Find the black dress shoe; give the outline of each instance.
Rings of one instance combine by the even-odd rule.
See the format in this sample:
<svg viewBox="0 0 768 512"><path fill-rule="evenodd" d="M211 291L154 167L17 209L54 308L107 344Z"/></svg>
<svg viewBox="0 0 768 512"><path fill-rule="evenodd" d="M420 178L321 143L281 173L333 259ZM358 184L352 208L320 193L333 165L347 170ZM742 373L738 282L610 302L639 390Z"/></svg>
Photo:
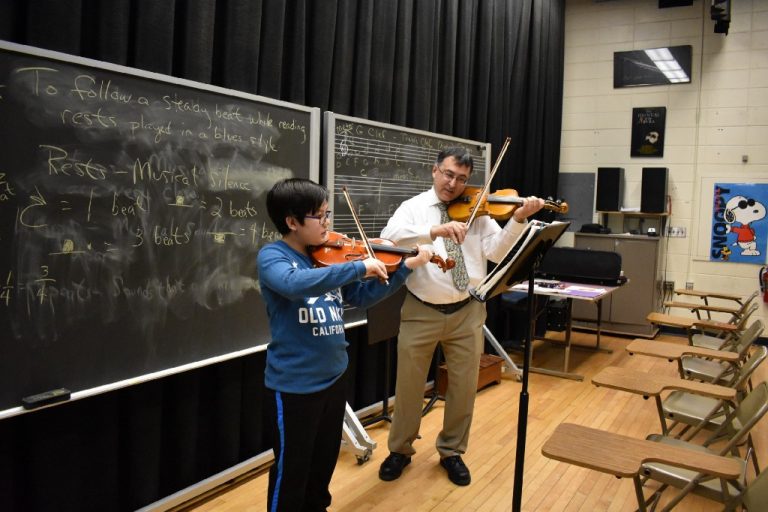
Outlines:
<svg viewBox="0 0 768 512"><path fill-rule="evenodd" d="M411 457L395 452L391 452L390 454L382 463L379 470L379 479L386 481L391 481L399 478L404 467L408 465L411 461Z"/></svg>
<svg viewBox="0 0 768 512"><path fill-rule="evenodd" d="M471 478L470 472L462 460L460 456L456 455L441 459L440 463L447 471L449 479L455 484L461 486L465 486L470 484Z"/></svg>

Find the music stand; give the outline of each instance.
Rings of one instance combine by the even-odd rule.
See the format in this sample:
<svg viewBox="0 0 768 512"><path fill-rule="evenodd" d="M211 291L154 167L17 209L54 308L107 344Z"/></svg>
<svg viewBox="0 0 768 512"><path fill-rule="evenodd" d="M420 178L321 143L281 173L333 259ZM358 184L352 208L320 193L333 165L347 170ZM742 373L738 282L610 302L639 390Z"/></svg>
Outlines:
<svg viewBox="0 0 768 512"><path fill-rule="evenodd" d="M512 511L517 512L521 510L525 448L529 399L528 392L528 377L530 369L530 352L533 339L532 326L534 322L534 280L535 272L547 251L557 240L567 228L570 223L555 222L548 224L532 220L508 253L502 260L474 290L470 290L470 294L476 299L483 302L507 290L512 286L527 279L528 283L528 325L524 347L522 381L519 404L516 453L514 477Z"/></svg>
<svg viewBox="0 0 768 512"><path fill-rule="evenodd" d="M383 391L381 400L382 404L382 410L380 414L362 421L364 427L382 421L386 421L391 423L392 419L389 415L389 403L391 376L391 340L396 338L399 332L400 318L400 310L405 297L406 289L404 286L391 296L367 309L368 345L379 344L379 351L384 350L384 364Z"/></svg>

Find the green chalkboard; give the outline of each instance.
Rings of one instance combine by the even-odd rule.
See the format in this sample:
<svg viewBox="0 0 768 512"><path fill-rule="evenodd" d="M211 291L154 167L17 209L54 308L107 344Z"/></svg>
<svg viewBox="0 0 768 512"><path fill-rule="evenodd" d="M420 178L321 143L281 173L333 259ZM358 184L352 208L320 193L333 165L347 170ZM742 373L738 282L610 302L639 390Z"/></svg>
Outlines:
<svg viewBox="0 0 768 512"><path fill-rule="evenodd" d="M269 342L269 328L258 288L255 258L260 247L279 236L266 215L265 196L274 181L291 176L319 179L319 110L171 77L7 43L0 44L0 204L0 411L17 407L24 396L64 386L74 392L128 382L242 353Z"/></svg>

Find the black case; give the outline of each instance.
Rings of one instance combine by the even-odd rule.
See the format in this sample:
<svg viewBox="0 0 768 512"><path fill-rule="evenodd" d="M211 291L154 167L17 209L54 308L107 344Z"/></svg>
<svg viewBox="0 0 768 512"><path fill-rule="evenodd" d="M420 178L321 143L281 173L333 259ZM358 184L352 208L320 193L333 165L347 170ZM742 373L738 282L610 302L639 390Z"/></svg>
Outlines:
<svg viewBox="0 0 768 512"><path fill-rule="evenodd" d="M626 280L621 274L621 256L616 252L557 247L552 247L546 254L538 269L537 276L548 279L554 279L579 283L615 286L622 283Z"/></svg>

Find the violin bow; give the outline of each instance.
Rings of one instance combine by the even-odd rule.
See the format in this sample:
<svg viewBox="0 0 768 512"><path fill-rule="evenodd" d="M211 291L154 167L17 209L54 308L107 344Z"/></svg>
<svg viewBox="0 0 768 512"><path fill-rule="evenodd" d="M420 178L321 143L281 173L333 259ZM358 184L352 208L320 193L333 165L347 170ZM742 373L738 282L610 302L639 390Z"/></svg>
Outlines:
<svg viewBox="0 0 768 512"><path fill-rule="evenodd" d="M507 137L502 147L491 172L491 175L482 188L478 196L475 206L474 206L466 223L467 228L470 227L476 216L478 209L486 195L488 194L488 190L506 151L511 141L511 137Z"/></svg>
<svg viewBox="0 0 768 512"><path fill-rule="evenodd" d="M369 257L375 259L375 255L372 247L361 223L358 217L354 206L347 190L346 186L342 186L342 192L349 208L364 246ZM388 284L388 280L384 282Z"/></svg>

